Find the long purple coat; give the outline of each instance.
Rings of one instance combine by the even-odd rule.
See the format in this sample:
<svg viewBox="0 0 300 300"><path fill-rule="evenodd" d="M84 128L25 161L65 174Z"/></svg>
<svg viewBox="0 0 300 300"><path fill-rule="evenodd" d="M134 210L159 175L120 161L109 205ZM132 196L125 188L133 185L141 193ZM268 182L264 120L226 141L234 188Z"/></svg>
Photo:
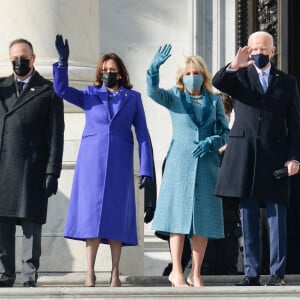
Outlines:
<svg viewBox="0 0 300 300"><path fill-rule="evenodd" d="M111 119L107 105L108 93L105 87L99 88L88 86L83 92L68 86L67 67L60 67L55 63L54 68L54 88L57 94L66 100L82 108L85 112L86 122L79 151L64 234L66 238L84 240L88 238L101 238L101 243L108 243L109 239L120 241L125 245L138 245L137 237L136 214L134 186L133 155L133 147L134 143L132 131L133 124L139 146L140 166L140 175L153 176L152 157L149 135L146 123L145 115L140 94L135 91L122 88L121 99L116 112Z"/></svg>

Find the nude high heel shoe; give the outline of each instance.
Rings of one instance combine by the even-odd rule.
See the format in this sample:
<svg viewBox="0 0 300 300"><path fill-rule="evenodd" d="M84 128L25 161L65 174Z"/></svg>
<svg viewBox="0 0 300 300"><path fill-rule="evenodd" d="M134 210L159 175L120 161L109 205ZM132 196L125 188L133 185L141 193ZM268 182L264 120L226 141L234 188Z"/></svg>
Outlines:
<svg viewBox="0 0 300 300"><path fill-rule="evenodd" d="M93 281L91 284L87 284L86 281L84 285L86 287L95 287L96 280L96 276L97 275L93 274Z"/></svg>

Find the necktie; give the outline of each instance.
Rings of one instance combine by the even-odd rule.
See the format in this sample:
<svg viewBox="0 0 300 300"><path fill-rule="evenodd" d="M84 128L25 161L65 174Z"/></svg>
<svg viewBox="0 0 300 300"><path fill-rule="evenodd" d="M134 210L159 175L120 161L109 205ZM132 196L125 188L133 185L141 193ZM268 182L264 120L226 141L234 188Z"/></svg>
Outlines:
<svg viewBox="0 0 300 300"><path fill-rule="evenodd" d="M22 92L24 87L25 83L21 81L17 81L18 91L19 94Z"/></svg>
<svg viewBox="0 0 300 300"><path fill-rule="evenodd" d="M260 81L263 88L263 91L266 92L268 85L266 78L266 74L267 75L265 72L261 72L260 75Z"/></svg>

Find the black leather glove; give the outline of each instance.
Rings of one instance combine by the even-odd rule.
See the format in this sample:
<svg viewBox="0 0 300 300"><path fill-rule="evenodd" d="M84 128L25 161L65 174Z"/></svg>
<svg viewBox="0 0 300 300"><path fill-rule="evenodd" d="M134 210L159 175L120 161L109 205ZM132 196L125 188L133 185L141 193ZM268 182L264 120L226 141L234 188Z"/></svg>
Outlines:
<svg viewBox="0 0 300 300"><path fill-rule="evenodd" d="M289 168L285 167L284 168L273 171L275 172L273 173L276 178L279 179L283 178L288 176L288 169Z"/></svg>
<svg viewBox="0 0 300 300"><path fill-rule="evenodd" d="M62 66L66 66L68 65L69 49L68 41L66 38L64 43L62 35L57 34L56 37L55 44L57 52L59 56L59 65Z"/></svg>
<svg viewBox="0 0 300 300"><path fill-rule="evenodd" d="M58 180L57 176L56 176L52 174L47 174L45 178L43 188L44 186L45 192L47 197L51 197L50 196L57 193L58 187Z"/></svg>
<svg viewBox="0 0 300 300"><path fill-rule="evenodd" d="M148 183L152 181L151 177L149 176L140 176L139 189L141 189L145 187Z"/></svg>
<svg viewBox="0 0 300 300"><path fill-rule="evenodd" d="M145 211L144 222L147 223L151 222L154 216L154 211L156 210L152 207L145 207Z"/></svg>

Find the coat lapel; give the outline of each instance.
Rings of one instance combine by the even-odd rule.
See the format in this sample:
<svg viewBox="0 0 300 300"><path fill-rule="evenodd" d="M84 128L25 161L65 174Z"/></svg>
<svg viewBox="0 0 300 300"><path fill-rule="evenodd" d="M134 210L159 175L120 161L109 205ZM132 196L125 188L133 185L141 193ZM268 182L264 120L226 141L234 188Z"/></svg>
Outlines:
<svg viewBox="0 0 300 300"><path fill-rule="evenodd" d="M262 86L260 82L258 73L254 66L252 64L248 69L249 74L249 78L252 83L255 87L255 89L261 93L261 94L265 94L264 93ZM274 87L277 83L280 75L275 66L272 64L271 66L269 78L268 87L266 93Z"/></svg>
<svg viewBox="0 0 300 300"><path fill-rule="evenodd" d="M203 105L202 114L200 120L197 120L197 119L193 105L191 101L189 93L186 90L183 94L182 92L181 98L184 108L186 112L194 123L198 126L200 126L204 124L208 118L212 109L212 100L210 95L203 89L202 95L203 97Z"/></svg>
<svg viewBox="0 0 300 300"><path fill-rule="evenodd" d="M10 111L13 111L17 109L21 106L23 105L34 98L45 90L50 87L47 85L35 87L32 84L28 83L28 84L25 88L21 94L17 99L13 105Z"/></svg>
<svg viewBox="0 0 300 300"><path fill-rule="evenodd" d="M98 100L102 102L107 112L108 117L111 122L115 118L125 105L130 97L130 95L129 91L121 87L120 90L120 98L121 98L118 104L117 105L116 112L111 117L109 105L108 101L110 101L108 92L107 91L104 85L97 91Z"/></svg>
<svg viewBox="0 0 300 300"><path fill-rule="evenodd" d="M4 104L8 113L12 113L21 106L31 100L39 94L50 87L50 85L44 81L40 80L40 76L38 72L34 72L32 77L19 97L17 98L15 82L14 76L12 75L8 77L2 82L0 86L2 91L1 96L2 100L1 100ZM11 105L7 105L9 104L4 101L12 101Z"/></svg>
<svg viewBox="0 0 300 300"><path fill-rule="evenodd" d="M200 121L200 125L203 125L205 123L209 116L211 112L213 106L212 105L213 102L211 98L210 94L208 94L204 89L203 91L203 105L202 116Z"/></svg>
<svg viewBox="0 0 300 300"><path fill-rule="evenodd" d="M102 88L95 88L95 92L98 99L104 106L106 110L107 116L109 121L111 121L112 117L111 119L110 110L108 104L109 99L108 98L108 93L105 87L103 86L100 87Z"/></svg>
<svg viewBox="0 0 300 300"><path fill-rule="evenodd" d="M194 123L198 126L198 125L196 121L196 116L194 110L193 105L191 101L189 93L185 90L184 93L181 93L181 100L183 104L184 109L185 111L193 122Z"/></svg>
<svg viewBox="0 0 300 300"><path fill-rule="evenodd" d="M280 76L279 73L276 68L272 65L270 70L270 74L269 83L267 91L273 89L277 84Z"/></svg>
<svg viewBox="0 0 300 300"><path fill-rule="evenodd" d="M115 113L112 119L114 119L126 104L128 101L131 95L130 94L127 90L123 90L125 89L121 87L120 90L120 95L121 99L117 106L116 112Z"/></svg>
<svg viewBox="0 0 300 300"><path fill-rule="evenodd" d="M264 92L261 84L259 78L258 73L256 69L253 65L250 65L248 68L249 78L252 84L255 88L255 90L261 92L259 93L264 94Z"/></svg>

